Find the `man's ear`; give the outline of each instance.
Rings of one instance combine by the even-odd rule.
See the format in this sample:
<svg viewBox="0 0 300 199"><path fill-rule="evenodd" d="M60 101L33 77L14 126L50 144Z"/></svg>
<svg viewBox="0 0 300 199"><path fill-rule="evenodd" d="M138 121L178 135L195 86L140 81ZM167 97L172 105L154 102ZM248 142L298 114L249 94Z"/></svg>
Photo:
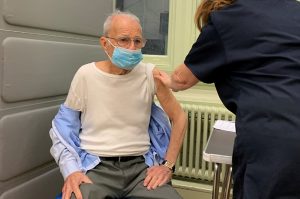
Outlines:
<svg viewBox="0 0 300 199"><path fill-rule="evenodd" d="M99 39L99 43L105 51L106 49L107 51L107 47L108 43L105 37L103 36L102 35Z"/></svg>

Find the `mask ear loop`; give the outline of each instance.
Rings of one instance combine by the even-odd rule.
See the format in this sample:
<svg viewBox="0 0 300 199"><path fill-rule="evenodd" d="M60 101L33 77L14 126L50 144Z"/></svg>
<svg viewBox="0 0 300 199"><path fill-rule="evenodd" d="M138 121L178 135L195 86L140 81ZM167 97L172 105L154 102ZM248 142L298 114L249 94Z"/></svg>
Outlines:
<svg viewBox="0 0 300 199"><path fill-rule="evenodd" d="M109 58L112 63L112 57L108 54L106 50L104 50L104 51ZM116 46L112 44L110 40L107 38L105 38L109 43L111 45L114 47L115 50Z"/></svg>
<svg viewBox="0 0 300 199"><path fill-rule="evenodd" d="M112 42L108 39L110 38L106 38L107 41L115 48L116 48L116 46L112 44Z"/></svg>

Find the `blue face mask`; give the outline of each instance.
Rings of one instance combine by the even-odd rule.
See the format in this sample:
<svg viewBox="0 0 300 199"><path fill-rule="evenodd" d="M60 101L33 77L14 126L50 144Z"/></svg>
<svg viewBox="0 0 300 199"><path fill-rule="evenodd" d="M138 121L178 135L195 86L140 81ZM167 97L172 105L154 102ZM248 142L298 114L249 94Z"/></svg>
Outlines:
<svg viewBox="0 0 300 199"><path fill-rule="evenodd" d="M112 44L111 45L115 47L113 54L111 58L110 58L113 64L122 69L128 70L132 70L143 58L143 56L141 50L142 49L135 50L131 50L119 47L117 47Z"/></svg>

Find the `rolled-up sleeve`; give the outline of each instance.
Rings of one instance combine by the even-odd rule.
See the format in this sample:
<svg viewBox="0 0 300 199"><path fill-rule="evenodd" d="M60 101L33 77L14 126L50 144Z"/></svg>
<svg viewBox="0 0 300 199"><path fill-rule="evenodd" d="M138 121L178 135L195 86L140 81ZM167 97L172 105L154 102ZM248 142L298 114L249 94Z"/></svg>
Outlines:
<svg viewBox="0 0 300 199"><path fill-rule="evenodd" d="M60 140L57 136L53 129L50 129L49 133L52 140L53 144L50 150L51 155L53 156L56 162L59 166L61 172L65 180L71 173L72 173L76 171L81 171L80 165L79 167L76 157L67 149L67 148Z"/></svg>

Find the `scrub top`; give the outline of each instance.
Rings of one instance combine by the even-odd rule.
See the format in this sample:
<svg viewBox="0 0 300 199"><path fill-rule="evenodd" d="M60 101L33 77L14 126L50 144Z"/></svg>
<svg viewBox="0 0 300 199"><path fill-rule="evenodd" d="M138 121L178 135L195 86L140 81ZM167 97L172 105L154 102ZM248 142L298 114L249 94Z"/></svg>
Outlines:
<svg viewBox="0 0 300 199"><path fill-rule="evenodd" d="M184 62L185 64L199 80L208 83L214 83L219 96L226 107L236 115L236 124L237 136L235 141L233 157L234 198L263 199L289 198L293 199L300 198L300 2L293 0L237 0L232 4L211 14L208 24L203 27L200 35L192 47Z"/></svg>

